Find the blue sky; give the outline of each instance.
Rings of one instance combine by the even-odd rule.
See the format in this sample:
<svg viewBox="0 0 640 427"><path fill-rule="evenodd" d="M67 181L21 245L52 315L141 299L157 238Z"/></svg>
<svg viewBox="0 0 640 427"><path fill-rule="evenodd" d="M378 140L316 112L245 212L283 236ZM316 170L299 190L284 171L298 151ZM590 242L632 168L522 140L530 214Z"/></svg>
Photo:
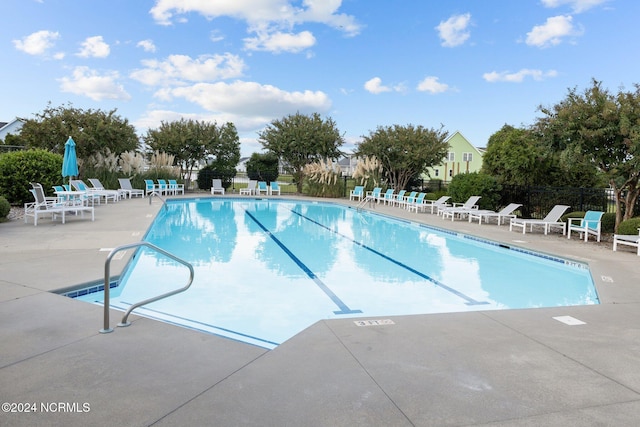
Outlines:
<svg viewBox="0 0 640 427"><path fill-rule="evenodd" d="M640 82L639 28L640 1L632 0L252 0L3 0L1 30L3 83L0 122L19 117L32 118L51 102L54 107L71 103L75 108L112 110L130 121L141 136L164 121L188 119L235 123L241 138L243 156L261 150L256 134L269 122L297 112L308 114L315 112L334 120L347 141L343 148L347 150L379 126L411 124L462 132L475 146L485 146L489 137L506 123L516 126L534 123L539 105L552 105L565 97L568 88L586 89L594 77L614 92Z"/></svg>

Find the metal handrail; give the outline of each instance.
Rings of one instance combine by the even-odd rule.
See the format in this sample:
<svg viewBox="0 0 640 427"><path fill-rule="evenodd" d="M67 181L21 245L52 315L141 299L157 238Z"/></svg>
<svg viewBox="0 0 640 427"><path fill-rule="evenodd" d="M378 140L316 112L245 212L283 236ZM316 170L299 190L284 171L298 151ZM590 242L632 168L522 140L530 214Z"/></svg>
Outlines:
<svg viewBox="0 0 640 427"><path fill-rule="evenodd" d="M148 242L137 242L130 244L124 245L114 248L109 254L105 262L104 293L104 321L103 328L98 332L103 333L109 333L114 330L110 327L109 311L110 305L110 263L114 255L118 252L128 249L142 246L146 246L184 265L189 268L190 274L188 283L183 287L155 297L144 300L132 305L125 313L121 321L117 326L122 327L131 325L127 320L128 316L134 309L152 302L186 291L192 284L194 277L194 270L192 265L188 262Z"/></svg>
<svg viewBox="0 0 640 427"><path fill-rule="evenodd" d="M154 196L158 198L163 202L164 206L164 208L167 208L167 204L165 199L156 191L155 190L149 194L149 205L153 204L152 203L152 200Z"/></svg>
<svg viewBox="0 0 640 427"><path fill-rule="evenodd" d="M376 199L369 195L367 195L360 201L356 207L356 211L361 211L359 210L363 209L367 202L369 202L369 207L376 207L373 203Z"/></svg>

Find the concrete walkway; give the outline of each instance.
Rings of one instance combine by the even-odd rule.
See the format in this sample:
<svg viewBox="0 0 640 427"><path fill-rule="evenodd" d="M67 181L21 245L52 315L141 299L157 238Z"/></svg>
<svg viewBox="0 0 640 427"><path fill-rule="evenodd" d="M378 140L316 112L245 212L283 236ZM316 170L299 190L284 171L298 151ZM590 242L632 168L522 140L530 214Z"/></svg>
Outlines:
<svg viewBox="0 0 640 427"><path fill-rule="evenodd" d="M503 242L589 262L602 305L392 317L394 324L360 327L351 319L320 321L272 351L135 316L133 326L101 335L103 308L50 293L67 286L101 280L108 248L139 241L161 206L158 200L134 199L96 208L96 222L70 218L65 226L45 219L36 227L18 220L0 224L0 399L24 413L0 413L0 426L392 426L636 426L640 417L640 259L630 250L614 253L610 243L586 243L561 236L510 232L508 226L484 225L445 221L431 214L410 214L396 208L376 206L375 210ZM554 320L558 316L570 316L586 323L573 326ZM124 267L127 257L113 262L112 271L116 274ZM123 313L113 311L111 325L115 326Z"/></svg>

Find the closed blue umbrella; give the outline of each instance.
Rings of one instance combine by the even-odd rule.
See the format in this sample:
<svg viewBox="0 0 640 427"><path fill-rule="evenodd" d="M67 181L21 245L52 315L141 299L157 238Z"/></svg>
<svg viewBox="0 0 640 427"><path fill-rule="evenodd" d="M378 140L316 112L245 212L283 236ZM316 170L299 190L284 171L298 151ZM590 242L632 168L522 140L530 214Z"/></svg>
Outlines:
<svg viewBox="0 0 640 427"><path fill-rule="evenodd" d="M62 172L63 178L68 176L70 180L72 176L78 176L78 170L77 159L76 155L75 142L70 135L65 145L65 150L63 159Z"/></svg>

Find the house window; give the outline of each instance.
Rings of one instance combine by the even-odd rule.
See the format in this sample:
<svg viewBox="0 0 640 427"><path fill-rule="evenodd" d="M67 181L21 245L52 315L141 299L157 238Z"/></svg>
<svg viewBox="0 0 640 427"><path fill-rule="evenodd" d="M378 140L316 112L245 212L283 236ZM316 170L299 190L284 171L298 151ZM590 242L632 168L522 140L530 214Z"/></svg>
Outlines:
<svg viewBox="0 0 640 427"><path fill-rule="evenodd" d="M451 162L455 161L455 154L454 152L450 152L448 153L447 154L447 161Z"/></svg>
<svg viewBox="0 0 640 427"><path fill-rule="evenodd" d="M463 153L463 162L471 162L472 160L472 153L468 152L470 153Z"/></svg>

